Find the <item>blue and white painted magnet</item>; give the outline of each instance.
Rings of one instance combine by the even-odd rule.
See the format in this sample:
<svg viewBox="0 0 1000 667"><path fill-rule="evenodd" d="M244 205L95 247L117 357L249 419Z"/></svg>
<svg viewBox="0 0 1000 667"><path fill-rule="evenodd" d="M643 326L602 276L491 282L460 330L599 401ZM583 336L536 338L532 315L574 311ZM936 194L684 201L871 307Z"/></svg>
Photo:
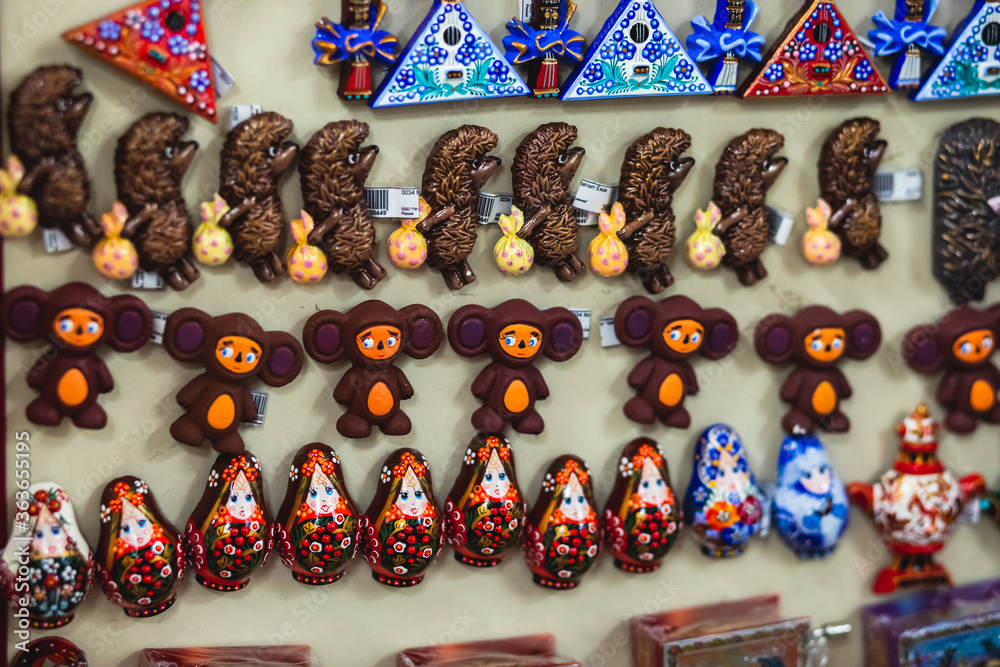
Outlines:
<svg viewBox="0 0 1000 667"><path fill-rule="evenodd" d="M461 2L454 0L434 0L431 10L401 54L391 75L385 79L371 102L373 109L462 100L517 97L529 95L531 91Z"/></svg>
<svg viewBox="0 0 1000 667"><path fill-rule="evenodd" d="M881 10L871 18L876 27L868 33L868 37L875 45L875 56L898 55L888 79L889 86L894 89L915 88L919 86L923 71L922 60L922 50L939 57L944 53L944 40L948 33L942 28L930 24L939 4L939 0L896 0L894 18L890 18Z"/></svg>
<svg viewBox="0 0 1000 667"><path fill-rule="evenodd" d="M686 46L692 58L697 62L717 61L708 79L715 94L728 95L735 93L739 60L760 62L762 58L761 49L765 43L765 37L749 29L760 10L752 0L718 0L713 22L709 24L705 16L698 16L690 22L694 32L686 38Z"/></svg>
<svg viewBox="0 0 1000 667"><path fill-rule="evenodd" d="M977 0L969 16L960 23L944 56L924 82L913 98L919 101L967 98L1000 94L1000 0Z"/></svg>

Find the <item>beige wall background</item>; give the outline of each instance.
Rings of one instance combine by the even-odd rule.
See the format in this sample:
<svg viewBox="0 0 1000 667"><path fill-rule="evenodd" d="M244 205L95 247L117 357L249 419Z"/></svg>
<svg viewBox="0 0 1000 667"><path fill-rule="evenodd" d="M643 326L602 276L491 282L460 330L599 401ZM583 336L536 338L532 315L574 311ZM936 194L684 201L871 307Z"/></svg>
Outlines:
<svg viewBox="0 0 1000 667"><path fill-rule="evenodd" d="M338 0L203 0L211 51L238 83L219 105L258 104L294 119L300 145L327 121L354 117L369 123L381 153L368 184L418 186L426 153L439 135L463 123L483 124L498 133L505 168L523 136L540 123L561 119L576 124L587 153L578 176L614 183L627 145L656 125L682 128L692 135L695 168L676 198L681 238L693 231L693 212L710 198L714 162L730 138L758 125L783 131L790 165L771 192L770 203L799 215L788 247L771 246L762 257L771 276L753 289L742 288L729 271L698 275L675 257L676 285L663 296L682 294L731 311L747 334L764 314L819 302L838 309L867 308L881 318L884 344L874 359L843 365L856 394L844 405L854 425L849 434L824 438L841 478L872 481L890 465L897 446L892 426L919 401L932 398L936 379L916 375L897 362L903 332L949 307L930 273L931 160L941 129L971 116L998 116L996 100L914 104L900 94L885 98L742 101L702 96L563 104L525 99L380 111L339 101L334 73L311 65L313 21L340 12ZM186 579L174 610L150 620L130 620L96 590L64 634L85 649L97 666L133 665L142 647L309 643L323 665L392 665L395 652L406 647L546 631L556 633L561 650L594 667L629 665L626 618L637 614L777 591L789 616L811 615L816 623L858 619L874 575L888 560L866 518L855 510L844 544L830 559L802 563L774 535L734 561L710 562L684 534L657 574L622 574L605 556L575 591L554 592L535 586L519 553L488 572L461 566L446 552L419 587L397 591L377 584L360 558L340 582L324 588L304 588L274 557L243 592L219 594ZM520 279L503 278L493 266L491 249L501 232L494 226L482 229L472 264L480 280L458 293L448 292L437 273L395 271L369 295L341 276L306 289L285 280L263 287L243 265L208 269L188 292L141 292L151 308L167 311L193 305L216 314L244 310L268 327L298 334L316 309L351 307L371 297L397 305L424 302L446 319L463 303L493 305L520 295L539 305L590 308L595 318L591 338L570 363L540 363L552 396L539 406L548 426L542 435L513 437L521 483L527 497L535 499L547 463L564 452L584 456L595 472L600 502L609 494L621 446L642 433L658 439L668 457L678 494L687 486L694 442L703 427L727 421L742 434L758 479L773 477L781 438L778 389L787 371L764 365L746 344L724 362L696 362L704 380L701 393L688 403L694 426L686 432L639 426L624 419L620 407L631 394L624 379L642 352L600 346L595 322L643 287L634 279L602 280L588 274L569 286L541 268ZM174 443L167 427L181 413L173 394L200 371L176 363L156 344L132 355L104 353L118 387L100 400L111 418L105 431L36 427L23 417L32 395L22 377L43 346L12 344L7 346L8 434L29 430L33 480L54 479L69 490L86 537L96 547L99 497L105 483L116 475L139 474L149 483L166 515L181 527L200 496L214 452ZM343 460L349 487L360 507L371 499L383 458L398 446L418 447L431 462L438 498L443 502L473 431L468 419L478 404L468 388L486 360L465 360L445 346L431 359L401 363L417 393L405 406L414 428L407 437L345 442L333 428L341 411L330 395L346 366L322 367L309 360L295 384L272 391L265 426L243 431L248 447L263 463L270 507L278 510L293 453L302 445L319 440L334 446ZM871 274L847 260L823 271L806 265L797 246L806 227L803 211L817 197L816 158L827 131L855 114L879 118L889 145L883 168L921 167L926 175L922 201L884 205L883 243L892 257ZM124 0L18 0L2 6L3 84L8 93L26 72L43 63L72 62L85 68L85 86L96 98L80 137L93 184L93 214L108 211L115 198L111 161L117 136L142 113L177 108L60 41L60 32L119 8ZM31 283L50 289L72 280L86 280L113 294L123 290L95 273L88 252L46 256L39 236L6 244L6 286ZM960 584L996 576L1000 534L992 525L962 526L940 558ZM993 486L1000 480L996 428L984 427L970 437L943 436L940 455L957 471L980 471ZM215 191L224 129L192 116L192 136L202 144L184 187L192 211ZM386 27L406 41L429 7L430 1L390 0ZM516 2L469 0L468 7L497 43ZM798 0L768 0L755 27L772 42L799 4ZM709 0L657 3L682 40L694 15L715 11ZM591 39L614 7L612 0L580 0L574 27ZM858 33L866 33L877 8L892 12L889 0L841 0L841 9ZM858 665L862 657L858 630L833 644L833 665ZM944 1L936 20L951 31L972 4ZM297 174L283 186L286 213L293 216L301 205ZM490 192L510 191L510 174L506 170L486 186ZM390 220L377 226L380 245L397 225ZM589 227L581 232L582 249L597 232Z"/></svg>

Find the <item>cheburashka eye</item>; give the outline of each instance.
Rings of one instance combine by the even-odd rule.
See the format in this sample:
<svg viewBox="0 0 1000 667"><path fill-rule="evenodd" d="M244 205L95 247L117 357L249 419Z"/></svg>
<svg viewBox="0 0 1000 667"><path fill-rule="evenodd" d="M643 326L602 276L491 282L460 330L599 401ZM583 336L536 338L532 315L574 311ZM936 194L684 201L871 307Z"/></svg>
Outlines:
<svg viewBox="0 0 1000 667"><path fill-rule="evenodd" d="M701 338L701 334L697 332L696 332L691 335L690 339L692 343L696 343L700 342Z"/></svg>
<svg viewBox="0 0 1000 667"><path fill-rule="evenodd" d="M60 320L59 325L60 329L64 332L71 332L73 329L73 322L69 319Z"/></svg>
<svg viewBox="0 0 1000 667"><path fill-rule="evenodd" d="M374 347L374 340L370 338L367 338L363 340L362 344L366 349L370 349Z"/></svg>
<svg viewBox="0 0 1000 667"><path fill-rule="evenodd" d="M670 332L670 339L676 341L680 340L681 338L681 332L678 330L673 330L675 331Z"/></svg>
<svg viewBox="0 0 1000 667"><path fill-rule="evenodd" d="M94 322L90 322L87 326L87 331L91 334L95 334L99 333L100 329L98 323Z"/></svg>
<svg viewBox="0 0 1000 667"><path fill-rule="evenodd" d="M809 344L812 349L817 351L822 350L823 344L820 339L815 339Z"/></svg>
<svg viewBox="0 0 1000 667"><path fill-rule="evenodd" d="M832 343L832 345L833 349L838 350L842 348L843 346L843 340L839 338L836 338Z"/></svg>
<svg viewBox="0 0 1000 667"><path fill-rule="evenodd" d="M245 357L245 361L249 364L254 362L255 360L256 362L256 355L252 352L248 352Z"/></svg>
<svg viewBox="0 0 1000 667"><path fill-rule="evenodd" d="M504 344L509 347L513 347L515 345L516 341L515 337L513 336L506 336L504 339Z"/></svg>
<svg viewBox="0 0 1000 667"><path fill-rule="evenodd" d="M537 346L538 344L538 338L536 337L531 337L529 341L529 346L533 348Z"/></svg>
<svg viewBox="0 0 1000 667"><path fill-rule="evenodd" d="M389 347L394 347L397 343L398 342L396 337L395 336L391 336L387 339L387 343Z"/></svg>
<svg viewBox="0 0 1000 667"><path fill-rule="evenodd" d="M983 349L990 349L992 346L992 342L993 344L992 338L989 336L985 336L982 341L982 345Z"/></svg>
<svg viewBox="0 0 1000 667"><path fill-rule="evenodd" d="M222 349L221 353L222 357L228 359L234 357L234 351L232 347L227 346Z"/></svg>
<svg viewBox="0 0 1000 667"><path fill-rule="evenodd" d="M966 342L961 345L960 350L962 354L970 354L972 351L972 346L970 342Z"/></svg>

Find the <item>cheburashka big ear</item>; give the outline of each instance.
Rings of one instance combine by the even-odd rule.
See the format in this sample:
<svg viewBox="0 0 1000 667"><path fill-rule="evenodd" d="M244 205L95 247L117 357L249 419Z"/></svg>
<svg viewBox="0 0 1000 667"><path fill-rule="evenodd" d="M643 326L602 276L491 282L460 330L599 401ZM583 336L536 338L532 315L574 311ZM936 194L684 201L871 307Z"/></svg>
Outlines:
<svg viewBox="0 0 1000 667"><path fill-rule="evenodd" d="M207 342L207 330L209 323L213 318L207 313L198 309L189 307L177 310L167 318L163 339L163 345L169 355L180 361L189 362L200 361L203 355L204 347Z"/></svg>
<svg viewBox="0 0 1000 667"><path fill-rule="evenodd" d="M542 312L546 320L547 326L547 333L543 353L550 359L557 362L565 361L573 357L581 347L583 339L582 326L576 316L566 308L554 307Z"/></svg>
<svg viewBox="0 0 1000 667"><path fill-rule="evenodd" d="M2 326L8 336L17 341L24 342L30 341L42 336L46 333L45 311L50 297L49 293L36 287L28 285L22 285L7 292L0 307L2 311Z"/></svg>
<svg viewBox="0 0 1000 667"><path fill-rule="evenodd" d="M286 385L295 379L301 371L304 358L302 347L294 336L284 331L272 331L265 334L267 354L258 366L256 376L271 387L280 387Z"/></svg>
<svg viewBox="0 0 1000 667"><path fill-rule="evenodd" d="M630 347L638 347L648 345L651 339L652 328L656 313L656 302L644 296L635 296L627 299L620 304L616 311L614 322L614 328L617 339L623 344Z"/></svg>
<svg viewBox="0 0 1000 667"><path fill-rule="evenodd" d="M487 348L489 331L492 327L491 310L478 305L468 305L460 308L449 318L448 331L448 338L451 346L458 354L468 357L476 356L483 353Z"/></svg>
<svg viewBox="0 0 1000 667"><path fill-rule="evenodd" d="M912 328L905 335L902 342L901 351L903 358L910 367L919 372L926 373L936 372L942 365L945 359L945 347L938 338L936 324L923 324Z"/></svg>
<svg viewBox="0 0 1000 667"><path fill-rule="evenodd" d="M309 356L320 363L329 364L337 361L346 353L346 344L353 344L353 341L348 341L344 330L347 319L346 314L332 310L324 310L316 313L307 320L303 330L303 343Z"/></svg>
<svg viewBox="0 0 1000 667"><path fill-rule="evenodd" d="M705 330L705 339L699 351L704 358L715 360L723 358L733 351L739 340L739 333L736 322L730 313L720 308L711 308L703 311L701 320Z"/></svg>
<svg viewBox="0 0 1000 667"><path fill-rule="evenodd" d="M867 359L877 351L881 340L881 329L876 317L864 310L853 310L842 314L845 324L846 352L850 357L860 360Z"/></svg>
<svg viewBox="0 0 1000 667"><path fill-rule="evenodd" d="M441 344L443 336L443 327L440 319L434 311L423 305L415 304L403 308L399 311L406 323L407 331L403 333L403 343L402 352L416 359L423 359L432 355Z"/></svg>
<svg viewBox="0 0 1000 667"><path fill-rule="evenodd" d="M772 314L765 317L757 324L754 335L754 343L757 354L764 361L774 364L782 364L789 360L793 353L795 345L800 341L795 341L795 324L793 318L778 314Z"/></svg>
<svg viewBox="0 0 1000 667"><path fill-rule="evenodd" d="M119 352L130 352L138 350L147 343L153 332L153 322L150 310L142 300L132 295L122 295L111 298L105 324L106 328L106 340L109 346Z"/></svg>

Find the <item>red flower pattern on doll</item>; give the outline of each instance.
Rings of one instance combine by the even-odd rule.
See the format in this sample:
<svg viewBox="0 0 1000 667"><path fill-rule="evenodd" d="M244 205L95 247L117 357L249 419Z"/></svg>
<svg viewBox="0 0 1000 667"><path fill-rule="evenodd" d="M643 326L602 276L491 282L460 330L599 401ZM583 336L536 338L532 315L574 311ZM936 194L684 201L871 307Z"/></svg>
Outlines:
<svg viewBox="0 0 1000 667"><path fill-rule="evenodd" d="M739 505L739 517L741 522L747 525L754 525L761 519L762 513L761 504L759 500L756 496L749 496Z"/></svg>
<svg viewBox="0 0 1000 667"><path fill-rule="evenodd" d="M448 497L445 502L444 510L445 518L445 538L448 545L454 547L461 547L467 543L467 531L461 510L456 506L451 497Z"/></svg>
<svg viewBox="0 0 1000 667"><path fill-rule="evenodd" d="M615 552L625 552L627 544L626 533L624 523L618 515L612 509L605 509L605 528L607 532L606 538L608 542L612 547Z"/></svg>

